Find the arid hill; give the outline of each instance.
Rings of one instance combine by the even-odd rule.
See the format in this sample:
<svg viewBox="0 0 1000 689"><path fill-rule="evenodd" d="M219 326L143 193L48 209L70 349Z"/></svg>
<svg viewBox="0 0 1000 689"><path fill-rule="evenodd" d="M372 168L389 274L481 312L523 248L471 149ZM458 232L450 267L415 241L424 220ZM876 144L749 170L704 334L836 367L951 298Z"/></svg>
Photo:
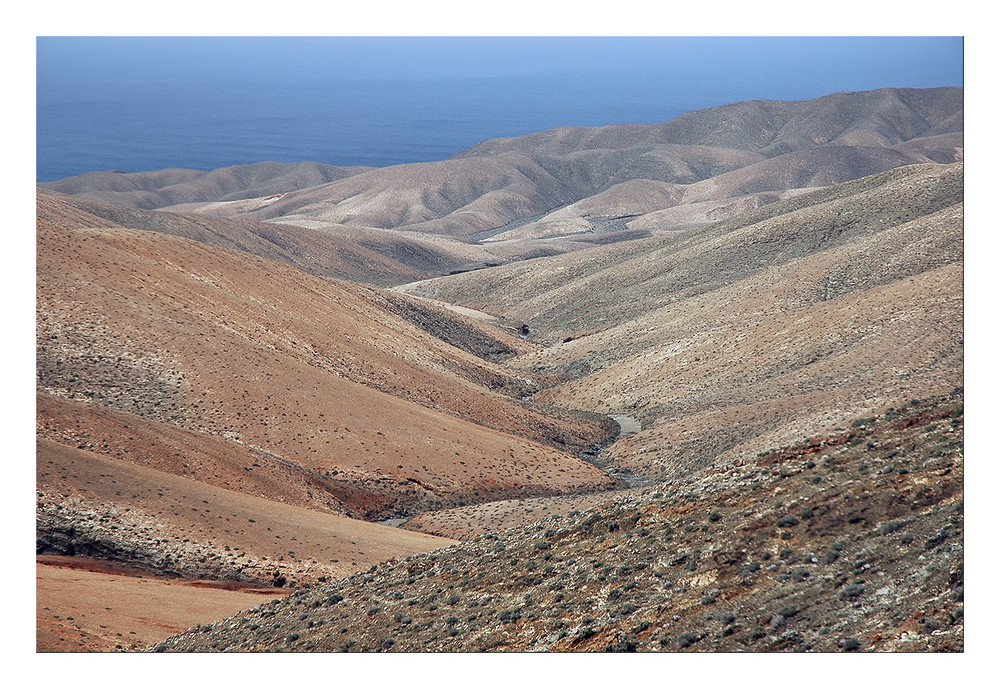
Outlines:
<svg viewBox="0 0 1000 689"><path fill-rule="evenodd" d="M508 362L531 376L555 376L564 382L537 393L536 400L609 414L631 415L641 421L642 431L621 440L612 448L612 464L660 481L711 463L748 456L762 443L778 446L834 430L848 419L961 385L963 372L963 166L957 165L911 166L794 197L701 229L418 283L400 289L491 313L509 322L527 324L534 339L552 345Z"/></svg>
<svg viewBox="0 0 1000 689"><path fill-rule="evenodd" d="M318 230L292 225L137 209L86 200L39 188L37 196L38 217L69 229L85 226L134 229L185 237L211 246L238 250L287 264L317 275L383 286L450 273L474 262L503 262L492 253L438 238L429 238L386 231L346 228Z"/></svg>
<svg viewBox="0 0 1000 689"><path fill-rule="evenodd" d="M282 217L286 223L307 220L369 227L400 228L479 239L524 223L630 180L649 180L687 187L712 180L711 193L703 189L690 200L715 200L833 184L913 163L960 161L963 148L962 89L887 89L873 92L837 94L805 102L753 101L693 112L660 125L617 125L595 128L562 128L524 137L487 141L442 162L400 166L361 174L342 181L289 194L249 215L266 219ZM640 191L620 215L605 211L595 218L635 216L649 200ZM600 225L589 220L591 233Z"/></svg>
<svg viewBox="0 0 1000 689"><path fill-rule="evenodd" d="M638 147L654 147L662 144L755 152L759 159L775 157L792 151L830 145L893 147L905 142L961 132L963 125L963 88L911 89L889 88L865 92L842 92L807 101L782 101L754 100L689 112L665 123L654 125L615 125L600 127L563 127L521 137L489 140L454 156L469 157L516 151L535 154L564 155L590 151L632 149ZM954 162L950 156L934 162Z"/></svg>
<svg viewBox="0 0 1000 689"><path fill-rule="evenodd" d="M341 227L390 229L475 240L496 236L521 240L570 236L586 242L605 234L604 242L635 237L639 227L625 227L634 217L688 204L703 204L691 214L664 215L641 231L667 231L679 224L704 224L713 210L726 215L735 198L745 205L765 202L790 190L829 185L911 164L962 160L963 152L963 89L939 89L883 89L869 92L837 94L802 102L752 101L692 112L659 125L622 125L560 128L522 137L489 140L442 161L360 171L331 181L309 184L313 176L272 173L288 187L277 193L275 184L252 200L252 185L219 184L214 177L231 178L239 168L229 168L184 182L184 193L170 196L171 210L290 223L315 229ZM134 205L148 204L158 174L167 178L155 192L164 202L176 183L165 173L152 173L133 182L130 176L104 174L64 179L44 186L71 194L129 205L120 188L135 185L145 190ZM618 186L616 203L583 202ZM648 193L651 182L664 185L658 205ZM579 248L573 243L546 247L549 254Z"/></svg>
<svg viewBox="0 0 1000 689"><path fill-rule="evenodd" d="M101 580L69 576L45 558L70 557L63 566L97 559L99 570L124 567L151 575L293 587L340 577L392 558L432 549L450 541L346 517L381 518L504 497L559 494L612 488L616 481L576 455L593 454L613 437L615 424L602 416L543 408L521 400L538 386L500 363L538 347L455 309L353 283L331 281L245 251L221 248L179 236L188 233L246 241L238 226L82 201L50 192L39 192L37 223L36 545L39 556L39 650L104 650L136 648L137 640L118 637L131 629L149 644L176 630L177 619L206 620L202 617L161 615L152 608L142 617L105 615L93 595ZM153 589L166 610L175 594L179 605L231 613L236 596L221 600L216 589L160 586ZM84 620L113 620L124 626L111 633Z"/></svg>
<svg viewBox="0 0 1000 689"><path fill-rule="evenodd" d="M782 450L762 450L756 458L611 500L592 509L541 519L521 529L487 533L470 542L384 564L345 579L298 592L156 644L153 651L444 651L764 652L962 651L964 647L963 403L961 390L848 424L849 429Z"/></svg>
<svg viewBox="0 0 1000 689"><path fill-rule="evenodd" d="M532 494L551 494L615 485L611 479L572 454L592 451L611 437L615 424L598 416L544 411L519 399L537 388L533 382L469 351L499 359L518 352L515 338L449 310L431 308L398 295L379 294L349 283L329 281L247 253L217 249L174 236L85 223L71 230L53 223L42 212L38 222L38 384L40 393L59 399L39 403L39 434L59 442L79 443L133 462L148 463L150 443L126 443L118 429L129 426L170 443L205 447L206 463L158 465L211 483L217 474L235 489L258 490L250 458L271 456L262 463L299 485L332 510L354 515L389 516L400 510ZM425 320L466 350L446 343L415 324ZM229 446L232 459L219 459L221 446ZM219 470L224 462L241 470ZM73 436L80 425L91 429Z"/></svg>
<svg viewBox="0 0 1000 689"><path fill-rule="evenodd" d="M270 196L337 180L372 169L367 167L339 167L310 162L290 163L262 162L257 164L236 166L209 171L176 169L131 173L116 171L91 172L39 185L45 188L93 201L100 201L122 206L149 209L194 202L239 200Z"/></svg>
<svg viewBox="0 0 1000 689"><path fill-rule="evenodd" d="M798 102L753 101L695 112L663 124L561 129L482 143L445 161L372 169L268 163L207 172L94 173L39 187L36 197L36 455L37 645L39 650L445 650L955 651L963 649L964 193L962 89L885 89ZM122 590L122 601L105 602L108 587Z"/></svg>
<svg viewBox="0 0 1000 689"><path fill-rule="evenodd" d="M227 580L279 587L342 577L387 559L449 545L448 540L278 502L243 491L220 488L205 482L46 440L37 441L38 547L41 552L94 558L158 574L191 579Z"/></svg>
<svg viewBox="0 0 1000 689"><path fill-rule="evenodd" d="M180 236L212 246L238 250L281 262L317 275L380 286L388 286L532 258L559 254L600 244L649 235L643 228L556 240L525 240L476 244L455 238L406 230L355 227L303 220L293 223L250 220L238 213L206 213L203 206L190 206L201 213L183 212L187 206L172 206L170 211L138 209L83 199L38 187L38 215L54 223L74 227L84 225L128 228ZM259 206L274 202L272 197L245 202Z"/></svg>

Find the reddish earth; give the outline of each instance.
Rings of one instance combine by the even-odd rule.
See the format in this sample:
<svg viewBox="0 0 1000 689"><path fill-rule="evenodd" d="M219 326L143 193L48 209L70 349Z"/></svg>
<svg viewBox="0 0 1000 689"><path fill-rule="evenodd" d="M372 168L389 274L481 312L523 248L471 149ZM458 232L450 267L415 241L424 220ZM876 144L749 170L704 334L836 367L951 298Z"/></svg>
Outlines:
<svg viewBox="0 0 1000 689"><path fill-rule="evenodd" d="M201 481L206 484L324 512L358 514L384 509L387 501L380 495L305 470L266 453L209 434L197 432L97 405L39 393L36 397L37 437L72 447L84 449L122 461Z"/></svg>
<svg viewBox="0 0 1000 689"><path fill-rule="evenodd" d="M36 564L36 651L41 652L98 652L122 650L137 650L187 629L285 595L288 591L280 589L238 588L228 590L217 585L222 582L202 582L156 577L97 561L74 558L39 558Z"/></svg>
<svg viewBox="0 0 1000 689"><path fill-rule="evenodd" d="M190 462L138 457L139 448L107 432L88 437L86 447L132 461L151 462L196 478L251 487L216 470L222 464L254 468L248 454L271 455L273 462L294 465L342 486L321 499L342 513L367 515L525 495L554 494L613 487L613 479L567 452L592 448L610 438L613 425L597 416L553 418L507 395L531 385L516 374L441 341L365 297L355 285L327 280L251 255L211 248L185 239L139 231L77 227L38 220L38 380L41 393L142 417L144 432L178 436L155 425L159 423L187 429L185 443L198 436L208 455L232 457L203 464L201 472ZM45 402L39 422L42 435L67 443L85 417L90 431L127 424L126 416L75 412L65 404Z"/></svg>
<svg viewBox="0 0 1000 689"><path fill-rule="evenodd" d="M154 572L199 579L241 580L261 584L293 585L330 579L361 570L382 561L448 545L453 541L290 505L230 490L49 441L38 440L36 481L37 501L37 553L95 557Z"/></svg>

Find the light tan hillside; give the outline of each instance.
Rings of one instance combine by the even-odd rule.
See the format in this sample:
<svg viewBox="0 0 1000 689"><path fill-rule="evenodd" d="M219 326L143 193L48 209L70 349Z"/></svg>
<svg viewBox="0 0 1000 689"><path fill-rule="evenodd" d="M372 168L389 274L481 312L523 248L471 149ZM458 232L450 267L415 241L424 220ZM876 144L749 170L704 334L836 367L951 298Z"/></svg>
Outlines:
<svg viewBox="0 0 1000 689"><path fill-rule="evenodd" d="M705 186L684 201L724 203L724 199L834 184L906 165L961 160L961 89L887 90L839 95L803 102L752 101L691 113L661 125L627 125L592 128L564 128L513 139L487 141L444 161L395 166L287 194L283 198L248 212L248 217L296 222L317 221L363 227L393 228L476 239L496 235L511 239L518 228L598 194L592 207L606 204L614 217L614 204L601 195L624 183ZM527 236L534 237L580 233L580 223L556 217ZM660 209L674 204L664 199Z"/></svg>
<svg viewBox="0 0 1000 689"><path fill-rule="evenodd" d="M610 478L567 452L586 450L610 437L613 425L601 418L545 414L516 399L532 388L523 377L438 339L371 300L351 284L328 281L246 253L219 250L173 236L113 228L66 230L40 220L38 230L38 386L44 393L89 402L208 435L262 453L381 497L381 512L528 494L546 494L612 486ZM372 502L367 498L354 507L366 513Z"/></svg>
<svg viewBox="0 0 1000 689"><path fill-rule="evenodd" d="M482 310L515 323L528 323L534 340L553 343L612 327L662 307L749 276L768 267L787 263L941 210L962 202L963 164L948 165L909 166L835 186L804 193L754 209L706 227L507 266L418 282L398 290ZM930 264L939 265L933 255L928 256Z"/></svg>
<svg viewBox="0 0 1000 689"><path fill-rule="evenodd" d="M556 345L510 362L530 375L563 376L564 383L538 393L536 400L638 418L643 431L620 440L611 448L614 464L652 478L671 478L715 462L731 461L759 451L759 445L780 446L831 430L844 421L916 398L946 392L963 383L963 176L961 163L950 166L916 166L797 196L704 229L412 285L406 290L456 302L529 324L535 338Z"/></svg>

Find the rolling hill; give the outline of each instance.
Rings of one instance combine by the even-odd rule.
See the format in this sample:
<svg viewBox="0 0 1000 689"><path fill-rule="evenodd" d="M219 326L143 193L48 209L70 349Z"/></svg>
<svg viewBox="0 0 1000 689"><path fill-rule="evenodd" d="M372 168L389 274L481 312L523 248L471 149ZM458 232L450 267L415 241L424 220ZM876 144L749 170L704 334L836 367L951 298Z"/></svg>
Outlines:
<svg viewBox="0 0 1000 689"><path fill-rule="evenodd" d="M210 171L176 169L131 173L116 171L93 172L39 185L45 188L93 201L101 201L121 206L150 209L179 204L209 201L228 201L265 197L341 179L372 169L362 167L352 168L338 167L311 162L291 163L262 162L251 165L234 166Z"/></svg>
<svg viewBox="0 0 1000 689"><path fill-rule="evenodd" d="M564 381L537 394L537 400L605 413L635 416L643 431L620 440L612 450L617 465L655 480L672 478L712 462L730 461L756 451L761 443L780 445L832 430L848 419L961 385L963 370L963 164L911 166L800 195L701 229L416 283L398 289L484 311L513 323L525 323L535 339L551 346L508 362L530 376L551 375Z"/></svg>
<svg viewBox="0 0 1000 689"><path fill-rule="evenodd" d="M504 652L747 652L962 651L964 631L962 393L957 391L853 424L851 429L780 451L773 451L724 472L714 471L540 520L519 529L486 533L472 541L396 561L247 610L151 646L151 651L222 652Z"/></svg>
<svg viewBox="0 0 1000 689"><path fill-rule="evenodd" d="M713 203L702 213L729 206L733 199L759 199L791 190L835 184L909 164L954 162L963 158L963 89L887 89L856 93L840 93L805 102L749 101L688 113L663 124L560 128L516 138L489 140L442 161L367 170L325 171L339 179L319 182L319 167L307 174L299 164L287 172L268 163L273 180L265 191L242 179L248 175L239 167L184 178L183 194L173 194L179 183L174 172L79 176L41 185L65 193L128 205L133 186L142 190L133 205L149 205L150 195L160 194L157 203L172 210L281 222L314 228L376 228L478 240L529 225L563 208L562 228L547 222L533 232L522 229L519 240L565 234L584 238L609 231L607 219L626 219L687 203ZM563 209L618 186L617 208L610 211L600 199L574 213ZM648 182L663 183L665 196L658 209L648 193ZM669 231L670 223L653 227Z"/></svg>
<svg viewBox="0 0 1000 689"><path fill-rule="evenodd" d="M797 102L751 101L689 113L663 124L560 128L517 138L487 140L446 160L378 169L268 163L212 171L100 172L38 186L36 197L36 533L38 650L394 651L956 651L964 647L964 159L962 89L883 89ZM119 587L134 609L101 603L108 588Z"/></svg>
<svg viewBox="0 0 1000 689"><path fill-rule="evenodd" d="M555 492L608 484L608 478L566 451L585 452L609 438L612 425L596 416L555 418L517 399L534 384L498 365L444 342L412 324L420 312L467 334L489 327L444 309L413 311L408 322L388 309L401 311L402 297L384 297L380 306L363 287L328 280L243 252L219 250L171 235L82 223L71 230L40 217L38 235L38 383L40 393L141 417L145 425L166 424L187 429L215 444L221 438L244 457L249 449L384 497L339 506L349 514L370 514L439 501L474 501L515 491ZM499 333L483 341L494 346L514 340ZM105 414L95 427L125 422ZM469 470L466 460L474 460L480 468Z"/></svg>

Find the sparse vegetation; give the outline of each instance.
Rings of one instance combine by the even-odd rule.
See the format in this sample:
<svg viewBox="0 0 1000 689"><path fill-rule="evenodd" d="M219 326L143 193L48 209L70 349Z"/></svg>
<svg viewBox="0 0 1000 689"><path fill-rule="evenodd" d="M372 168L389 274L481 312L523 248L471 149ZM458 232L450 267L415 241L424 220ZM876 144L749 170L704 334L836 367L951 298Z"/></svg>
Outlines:
<svg viewBox="0 0 1000 689"><path fill-rule="evenodd" d="M237 220L131 209L38 191L36 549L47 558L92 558L130 569L128 576L215 580L214 586L265 589L276 599L154 645L155 651L804 651L963 650L963 423L962 373L963 164L891 167L908 156L960 156L960 95L944 90L875 98L839 94L829 102L851 102L852 137L933 130L935 141L899 140L886 158L870 141L862 152L845 139L811 144L787 112L812 112L815 104L758 105L775 121L773 132L743 130L770 119L696 115L712 128L633 128L637 149L575 137L571 176L557 140L537 162L534 138L489 143L450 161L449 193L392 169L351 176L322 190L352 189L334 204L306 189L221 203ZM812 184L848 178L870 168L875 176L806 191L757 187L784 178ZM54 612L38 626L75 641L84 619ZM696 212L675 192L710 176L724 168ZM551 228L553 207L579 236L517 243ZM385 291L332 277L396 284L462 269L460 273ZM97 630L105 649L133 650L143 645ZM782 147L812 156L807 177ZM493 153L518 145L518 171ZM652 164L669 136L672 165ZM710 132L730 131L737 138L716 149ZM548 192L535 194L535 168L544 170ZM629 215L602 216L610 199ZM348 221L342 233L307 229ZM297 215L270 226L255 217ZM697 165L683 162L692 145L700 151ZM404 187L367 187L392 178Z"/></svg>

